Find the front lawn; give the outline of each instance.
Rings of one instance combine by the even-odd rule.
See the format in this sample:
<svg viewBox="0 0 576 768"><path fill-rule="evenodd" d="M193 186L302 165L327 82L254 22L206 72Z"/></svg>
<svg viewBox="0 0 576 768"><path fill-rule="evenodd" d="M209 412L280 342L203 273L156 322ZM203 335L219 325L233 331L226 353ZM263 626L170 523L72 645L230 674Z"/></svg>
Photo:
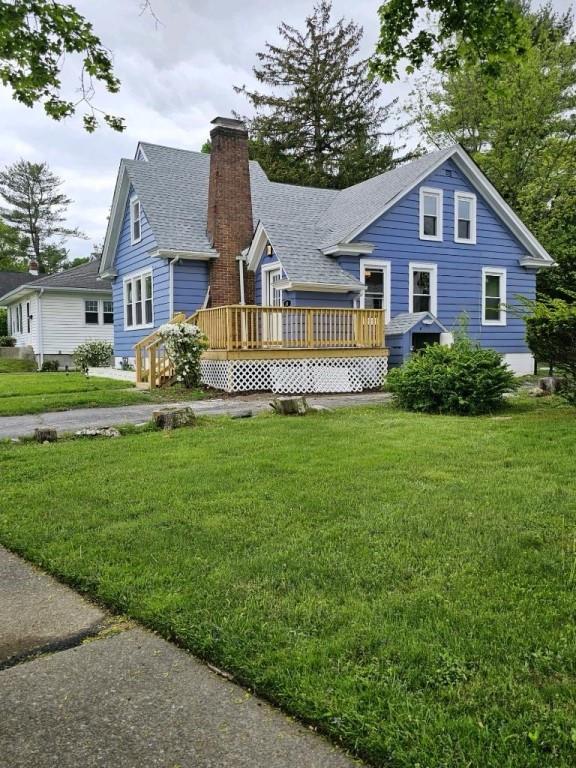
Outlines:
<svg viewBox="0 0 576 768"><path fill-rule="evenodd" d="M0 374L36 371L37 366L34 360L13 358L0 357Z"/></svg>
<svg viewBox="0 0 576 768"><path fill-rule="evenodd" d="M267 416L249 420L205 420L196 429L130 435L117 440L0 446L0 541L63 578L227 670L378 766L393 768L537 768L576 765L576 412L553 400L517 404L495 417L467 418L412 415L383 406L292 418Z"/></svg>
<svg viewBox="0 0 576 768"><path fill-rule="evenodd" d="M203 392L186 390L177 387L150 392L136 389L132 383L126 381L94 377L87 378L81 373L43 373L0 374L0 416L30 414L86 407L120 406L148 402L154 403L175 400L197 399L203 397Z"/></svg>

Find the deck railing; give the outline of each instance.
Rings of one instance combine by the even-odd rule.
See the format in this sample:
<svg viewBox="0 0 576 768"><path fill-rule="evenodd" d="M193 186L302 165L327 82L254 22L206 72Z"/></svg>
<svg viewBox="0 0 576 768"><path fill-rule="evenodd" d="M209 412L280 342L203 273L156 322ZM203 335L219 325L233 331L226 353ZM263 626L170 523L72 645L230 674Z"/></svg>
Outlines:
<svg viewBox="0 0 576 768"><path fill-rule="evenodd" d="M175 314L171 322L186 322L195 324L207 335L210 351L241 351L308 349L376 349L384 347L385 322L383 310L370 309L336 308L273 307L238 305L233 305L200 310L187 319L183 313ZM135 345L136 382L153 388L162 386L173 377L173 369L157 332L153 332Z"/></svg>
<svg viewBox="0 0 576 768"><path fill-rule="evenodd" d="M235 305L199 310L189 321L197 324L209 339L210 349L217 350L309 349L342 348L378 348L384 346L384 314L382 310L368 309L337 308L275 307Z"/></svg>

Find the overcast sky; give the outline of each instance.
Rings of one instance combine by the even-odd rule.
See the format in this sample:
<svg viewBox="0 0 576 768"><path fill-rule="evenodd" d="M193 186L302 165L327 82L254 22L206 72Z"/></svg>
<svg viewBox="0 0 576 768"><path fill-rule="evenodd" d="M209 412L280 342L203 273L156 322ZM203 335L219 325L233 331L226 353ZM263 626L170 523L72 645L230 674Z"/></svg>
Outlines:
<svg viewBox="0 0 576 768"><path fill-rule="evenodd" d="M103 240L119 159L133 156L138 139L197 150L208 136L210 120L217 115L229 115L233 109L245 114L249 111L245 98L234 93L232 85L253 84L251 71L257 51L262 50L265 41L277 41L277 26L282 21L301 27L315 0L152 0L152 6L161 23L157 25L149 13L140 13L141 0L77 0L76 7L92 22L103 43L113 51L116 72L122 83L120 94L112 96L99 89L94 100L96 105L126 118L127 128L121 135L103 126L90 136L83 130L79 118L57 124L46 117L40 108L28 109L11 100L10 92L0 86L0 167L22 158L33 161L46 161L65 181L64 190L74 201L69 213L69 225L78 227L88 235L88 241L70 240L70 256L89 254L93 243ZM377 36L377 0L333 0L335 15L352 16L365 29L364 52L367 56L372 50ZM383 101L407 94L410 83L402 82L384 88ZM70 94L76 86L77 68L71 68L67 79ZM574 5L573 0L554 0L555 7L564 10Z"/></svg>

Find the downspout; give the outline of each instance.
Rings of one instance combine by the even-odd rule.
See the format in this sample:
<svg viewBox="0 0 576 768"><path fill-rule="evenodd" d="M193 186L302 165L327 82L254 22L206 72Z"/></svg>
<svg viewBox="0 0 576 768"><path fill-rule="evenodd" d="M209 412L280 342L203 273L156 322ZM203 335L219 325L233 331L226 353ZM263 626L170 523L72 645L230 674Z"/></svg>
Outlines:
<svg viewBox="0 0 576 768"><path fill-rule="evenodd" d="M44 292L44 288L42 288L39 293L38 298L38 305L37 318L38 322L37 335L38 339L39 361L39 366L41 370L44 361L43 334L42 300L42 297Z"/></svg>
<svg viewBox="0 0 576 768"><path fill-rule="evenodd" d="M238 257L239 265L239 277L240 299L240 304L243 305L245 304L245 296L244 273L244 260L242 256Z"/></svg>
<svg viewBox="0 0 576 768"><path fill-rule="evenodd" d="M180 260L180 256L170 260L169 267L169 320L174 316L174 265Z"/></svg>

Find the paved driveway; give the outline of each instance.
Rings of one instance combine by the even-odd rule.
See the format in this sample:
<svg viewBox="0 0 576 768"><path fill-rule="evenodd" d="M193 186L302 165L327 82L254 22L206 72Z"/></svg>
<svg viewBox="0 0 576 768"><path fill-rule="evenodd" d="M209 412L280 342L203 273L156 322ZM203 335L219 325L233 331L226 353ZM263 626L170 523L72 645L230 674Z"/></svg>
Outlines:
<svg viewBox="0 0 576 768"><path fill-rule="evenodd" d="M61 432L72 432L87 427L99 427L126 424L136 424L150 421L153 412L162 408L162 404L144 404L107 408L91 408L20 416L0 417L0 439L24 437L33 435L36 428L41 426L54 428ZM191 406L198 415L216 416L237 414L248 409L256 413L268 410L270 401L274 396L260 394L221 399L165 404L184 407ZM391 395L379 392L342 395L328 395L307 397L308 404L316 406L321 405L331 408L336 408L368 405L390 401Z"/></svg>

